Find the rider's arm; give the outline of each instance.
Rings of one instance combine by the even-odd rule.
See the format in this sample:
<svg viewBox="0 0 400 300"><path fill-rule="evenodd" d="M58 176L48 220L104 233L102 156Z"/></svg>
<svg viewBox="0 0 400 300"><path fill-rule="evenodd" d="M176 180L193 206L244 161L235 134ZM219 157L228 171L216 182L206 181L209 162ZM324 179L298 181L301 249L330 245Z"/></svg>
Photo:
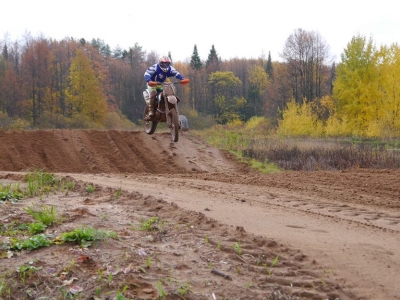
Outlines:
<svg viewBox="0 0 400 300"><path fill-rule="evenodd" d="M178 72L175 68L171 66L170 68L170 72L171 76L169 77L174 77L180 80L184 79L184 76Z"/></svg>
<svg viewBox="0 0 400 300"><path fill-rule="evenodd" d="M156 65L153 65L149 67L144 74L144 79L145 77L146 82L148 82L152 80L153 77L154 79L156 72Z"/></svg>

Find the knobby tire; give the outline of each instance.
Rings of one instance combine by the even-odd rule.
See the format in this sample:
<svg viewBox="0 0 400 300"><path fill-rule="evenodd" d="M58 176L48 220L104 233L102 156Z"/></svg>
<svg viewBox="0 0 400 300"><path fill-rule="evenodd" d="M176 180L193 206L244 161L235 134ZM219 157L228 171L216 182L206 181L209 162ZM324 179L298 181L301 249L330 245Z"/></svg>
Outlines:
<svg viewBox="0 0 400 300"><path fill-rule="evenodd" d="M175 109L171 109L173 110L170 110L171 118L171 137L173 142L178 142L179 138L179 119L177 111Z"/></svg>
<svg viewBox="0 0 400 300"><path fill-rule="evenodd" d="M146 121L145 118L147 115L148 111L148 107L146 106L144 110L143 118L143 122L144 128L145 133L150 135L154 133L156 130L158 122L154 121Z"/></svg>

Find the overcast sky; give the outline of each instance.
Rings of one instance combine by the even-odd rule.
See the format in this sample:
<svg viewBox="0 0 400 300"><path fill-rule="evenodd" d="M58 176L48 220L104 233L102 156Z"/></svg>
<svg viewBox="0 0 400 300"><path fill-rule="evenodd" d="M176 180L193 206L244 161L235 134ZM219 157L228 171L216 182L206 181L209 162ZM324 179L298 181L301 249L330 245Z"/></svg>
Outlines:
<svg viewBox="0 0 400 300"><path fill-rule="evenodd" d="M196 43L200 58L205 61L213 44L222 61L233 58L257 58L270 53L273 61L279 60L286 40L298 28L319 33L329 46L331 57L336 61L340 61L340 56L353 36L360 34L368 38L371 36L377 47L400 42L400 19L397 7L398 0L337 0L333 1L315 0L280 0L276 1L256 0L180 0L176 1L160 0L118 0L114 1L96 0L14 0L1 2L0 33L0 40L21 41L27 32L34 37L41 35L58 40L68 37L79 39L84 38L88 41L99 38L113 49L117 46L126 49L137 44L147 52L155 51L160 54L171 52L173 60L189 61Z"/></svg>

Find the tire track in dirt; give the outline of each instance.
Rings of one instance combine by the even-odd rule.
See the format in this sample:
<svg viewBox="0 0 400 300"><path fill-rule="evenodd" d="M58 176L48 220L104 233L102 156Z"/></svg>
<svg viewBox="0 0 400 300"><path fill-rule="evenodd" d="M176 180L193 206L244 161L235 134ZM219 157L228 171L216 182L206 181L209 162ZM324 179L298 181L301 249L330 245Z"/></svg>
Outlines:
<svg viewBox="0 0 400 300"><path fill-rule="evenodd" d="M0 270L14 270L24 261L31 261L44 270L63 270L63 266L71 267L71 260L77 260L77 269L72 270L75 281L85 287L79 297L89 299L90 290L96 280L96 287L102 282L97 278L99 270L111 271L114 276L112 281L113 287L123 285L129 287L124 295L130 298L151 299L157 298L156 283L168 277L171 283L180 282L190 283L191 292L183 297L187 299L240 299L273 299L358 299L351 291L341 285L334 274L324 274L319 266L296 249L291 249L278 244L273 240L253 235L240 227L230 227L207 217L203 213L181 209L177 206L152 196L146 196L136 191L128 192L124 189L118 197L114 197L116 189L95 184L95 192L87 193L86 182L76 181L76 191L65 194L52 194L47 197L32 200L38 204L55 206L58 212L65 218L59 226L52 228L50 232L71 230L79 224L85 224L95 228L103 228L119 234L119 238L110 243L99 243L93 248L74 247L70 245L60 245L50 249L46 247L19 255L17 259L5 259ZM35 290L37 298L43 294L43 286L52 286L53 290L44 291L46 296L54 296L57 292L57 275L41 277L42 286ZM7 215L7 224L22 217L23 201L19 206L2 205L2 215ZM143 218L156 216L161 220L152 230L144 232L133 230ZM18 291L14 292L15 299L22 299L24 289L34 285L29 279L20 284ZM144 256L149 256L156 258L153 265L146 268L146 272L140 272L137 266L143 265ZM238 241L243 253L238 255L232 250L232 245ZM0 172L0 178L22 179L13 174ZM267 268L277 256L279 259L273 267ZM105 290L101 295L110 295L111 291ZM165 297L176 299L173 295ZM110 176L110 181L114 182L114 178ZM86 260L81 260L83 253ZM214 272L210 272L211 264Z"/></svg>
<svg viewBox="0 0 400 300"><path fill-rule="evenodd" d="M312 200L283 190L273 189L217 182L206 180L184 179L171 176L167 177L152 175L134 175L126 177L114 176L83 175L73 174L74 178L97 184L118 187L163 199L169 202L173 202L185 209L204 213L208 216L228 225L235 226L242 226L246 231L273 239L292 248L300 249L302 255L315 258L318 263L323 265L327 272L332 272L345 279L344 284L353 288L359 294L363 296L359 299L397 299L400 294L400 280L397 274L400 269L399 236L399 231L390 230L369 225L366 221L361 222L343 217L333 211L329 213L313 212L296 206L299 202ZM313 199L315 203L320 204L320 199Z"/></svg>
<svg viewBox="0 0 400 300"><path fill-rule="evenodd" d="M79 150L79 156L82 158L85 165L91 172L98 172L97 168L96 167L98 163L94 160L94 158L93 154L89 148L91 145L89 141L85 132L79 131L73 131L72 134L73 142Z"/></svg>
<svg viewBox="0 0 400 300"><path fill-rule="evenodd" d="M247 185L237 184L229 185L229 188L221 188L221 183L207 181L198 186L198 181L190 180L184 180L180 178L173 178L174 186L181 186L187 188L200 189L211 193L224 194L238 201L251 201L256 202L260 205L268 205L285 207L307 213L344 220L371 227L394 232L400 232L400 213L392 209L380 209L379 211L374 207L350 203L346 203L324 199L321 197L317 199L304 196L282 189L258 186L253 186L251 190L251 194L249 194ZM148 176L148 182L152 181L151 176ZM157 178L158 182L163 181Z"/></svg>

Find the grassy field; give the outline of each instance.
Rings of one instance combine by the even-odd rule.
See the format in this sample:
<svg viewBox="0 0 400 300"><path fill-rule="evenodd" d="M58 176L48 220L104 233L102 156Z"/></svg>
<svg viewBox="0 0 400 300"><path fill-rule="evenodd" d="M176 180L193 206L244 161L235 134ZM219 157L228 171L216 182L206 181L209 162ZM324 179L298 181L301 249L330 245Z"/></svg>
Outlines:
<svg viewBox="0 0 400 300"><path fill-rule="evenodd" d="M193 132L198 136L202 138L215 147L234 153L240 160L244 161L263 172L272 172L282 170L340 170L354 168L372 168L387 169L400 168L400 140L369 140L358 138L347 138L329 139L280 137L270 133L262 127L255 127L246 125L226 126L217 125L210 129Z"/></svg>

